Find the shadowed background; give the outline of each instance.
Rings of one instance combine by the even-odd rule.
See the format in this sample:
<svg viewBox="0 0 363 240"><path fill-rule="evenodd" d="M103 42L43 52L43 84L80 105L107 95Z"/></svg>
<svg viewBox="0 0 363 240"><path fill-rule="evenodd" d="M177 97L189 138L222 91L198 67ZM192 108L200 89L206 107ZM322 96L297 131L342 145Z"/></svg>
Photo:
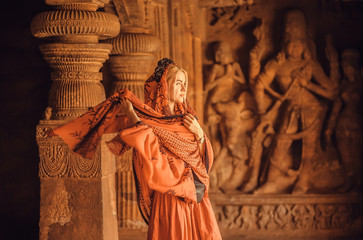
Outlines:
<svg viewBox="0 0 363 240"><path fill-rule="evenodd" d="M35 138L35 128L45 109L47 104L50 85L50 68L47 62L43 59L38 47L43 41L32 36L30 30L30 23L36 14L50 8L42 1L7 1L2 4L0 17L1 29L0 100L1 117L0 122L0 212L1 219L0 226L0 239L38 239L39 204L40 184L38 176L38 149Z"/></svg>

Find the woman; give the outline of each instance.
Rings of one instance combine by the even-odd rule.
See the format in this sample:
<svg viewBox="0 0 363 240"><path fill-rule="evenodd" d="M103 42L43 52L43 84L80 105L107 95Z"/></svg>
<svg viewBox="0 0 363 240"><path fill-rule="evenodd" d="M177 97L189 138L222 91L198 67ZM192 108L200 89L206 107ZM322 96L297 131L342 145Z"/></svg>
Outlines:
<svg viewBox="0 0 363 240"><path fill-rule="evenodd" d="M212 165L213 155L210 143L206 137L186 99L188 78L186 71L177 66L169 58L160 60L154 73L145 83L145 105L128 90L119 91L105 101L93 108L78 118L53 130L53 134L60 136L68 145L71 149L82 156L89 158L93 157L102 134L116 132L120 133L108 143L110 150L117 155L121 155L128 149L133 147L133 164L138 195L138 200L140 211L145 220L149 224L148 239L221 239L220 234L208 196L209 177L208 173Z"/></svg>

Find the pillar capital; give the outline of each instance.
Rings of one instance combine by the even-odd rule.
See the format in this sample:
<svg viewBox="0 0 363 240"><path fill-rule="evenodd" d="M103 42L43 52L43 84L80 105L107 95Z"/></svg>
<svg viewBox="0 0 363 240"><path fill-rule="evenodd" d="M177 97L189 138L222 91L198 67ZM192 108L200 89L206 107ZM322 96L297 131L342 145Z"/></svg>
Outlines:
<svg viewBox="0 0 363 240"><path fill-rule="evenodd" d="M100 7L102 8L106 4L110 2L109 0L45 0L45 3L48 5L54 6L59 9L75 9L84 10L95 11Z"/></svg>
<svg viewBox="0 0 363 240"><path fill-rule="evenodd" d="M99 43L100 38L101 40L117 36L120 30L120 25L118 17L110 13L95 11L100 7L109 2L108 0L46 0L47 4L56 6L56 10L52 11L42 12L35 16L31 23L31 32L35 37L52 40L52 43L41 44L40 49L49 63L53 70L51 78L53 82L49 96L49 106L53 111L51 118L56 120L63 119L70 119L80 115L90 107L94 106L105 99L105 93L102 83L102 73L99 72L104 63L109 57L112 48L111 44L103 43Z"/></svg>

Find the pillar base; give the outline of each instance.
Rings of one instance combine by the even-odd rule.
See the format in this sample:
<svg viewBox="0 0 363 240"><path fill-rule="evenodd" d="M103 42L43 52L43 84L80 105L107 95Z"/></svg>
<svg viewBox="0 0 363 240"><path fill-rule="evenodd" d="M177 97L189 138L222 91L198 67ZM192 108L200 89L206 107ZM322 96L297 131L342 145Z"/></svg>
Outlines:
<svg viewBox="0 0 363 240"><path fill-rule="evenodd" d="M100 145L94 158L92 159L86 159L70 151L63 141L58 136L48 137L44 134L48 129L59 125L61 121L51 120L43 120L37 127L37 140L39 147L40 162L39 167L39 172L41 185L40 198L40 220L39 224L41 240L54 239L77 239L118 240L118 231L116 201L115 175L116 171L116 158L108 149L105 142L111 140L115 134L106 134L102 137Z"/></svg>

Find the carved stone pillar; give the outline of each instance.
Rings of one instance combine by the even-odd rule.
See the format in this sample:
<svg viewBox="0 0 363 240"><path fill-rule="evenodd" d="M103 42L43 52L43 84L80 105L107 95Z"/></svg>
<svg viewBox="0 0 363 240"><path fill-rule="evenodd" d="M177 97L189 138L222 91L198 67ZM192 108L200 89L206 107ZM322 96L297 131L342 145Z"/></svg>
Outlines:
<svg viewBox="0 0 363 240"><path fill-rule="evenodd" d="M118 90L123 89L128 89L136 95L139 99L143 100L144 96L144 83L147 78L152 73L154 64L156 60L154 56L160 47L160 41L152 32L150 25L150 21L153 17L153 8L149 1L120 1L116 0L107 10L114 11L118 16L121 23L121 29L120 33L117 37L104 41L113 45L110 60L110 71L115 77L111 87L110 94L112 94ZM116 183L117 189L117 198L118 220L120 231L120 239L127 238L126 235L135 237L136 235L145 234L147 227L138 209L136 193L132 165L132 151L127 151L118 162Z"/></svg>
<svg viewBox="0 0 363 240"><path fill-rule="evenodd" d="M152 64L154 60L154 54L158 49L160 45L160 40L153 35L149 34L149 30L145 28L131 28L122 29L119 35L115 38L107 40L105 41L112 44L113 48L110 59L110 69L116 79L112 84L111 94L121 89L128 89L143 101L144 91L144 83L148 76L152 70Z"/></svg>
<svg viewBox="0 0 363 240"><path fill-rule="evenodd" d="M113 14L102 12L97 12L98 7L103 7L109 0L46 0L47 4L55 6L56 10L44 12L35 16L31 24L31 31L35 37L53 39L52 43L43 44L39 47L45 58L50 64L53 70L51 77L53 82L50 91L48 107L45 114L45 120L41 120L37 128L37 139L40 157L39 174L41 184L40 217L40 239L118 239L116 208L115 179L116 162L113 156L107 149L104 142L113 136L105 134L95 157L91 160L83 158L71 152L59 137L46 138L44 133L47 129L55 127L83 113L90 107L94 106L105 99L105 91L101 83L102 75L99 71L103 64L107 60L112 48L111 44L98 43L99 39L114 37L119 33L120 25L117 17Z"/></svg>

